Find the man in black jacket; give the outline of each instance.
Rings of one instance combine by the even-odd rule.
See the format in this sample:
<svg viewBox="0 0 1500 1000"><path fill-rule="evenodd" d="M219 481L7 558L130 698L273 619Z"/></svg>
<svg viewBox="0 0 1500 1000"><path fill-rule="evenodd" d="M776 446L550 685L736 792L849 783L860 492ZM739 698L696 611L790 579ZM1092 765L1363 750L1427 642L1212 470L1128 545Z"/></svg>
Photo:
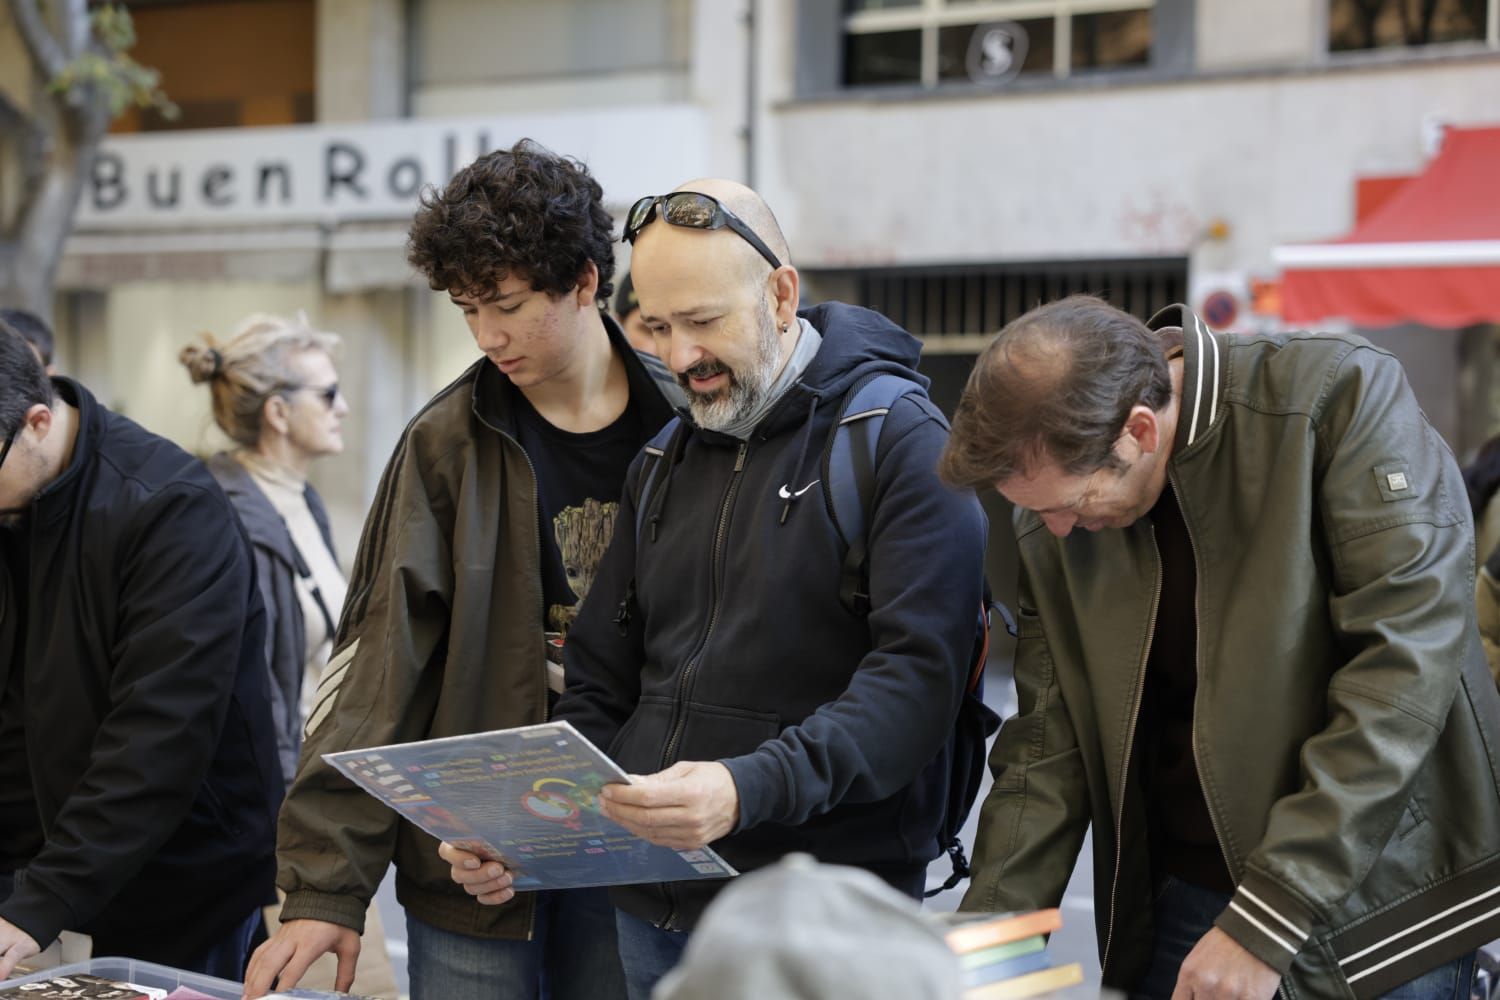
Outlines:
<svg viewBox="0 0 1500 1000"><path fill-rule="evenodd" d="M238 979L262 905L272 898L274 820L281 785L271 726L264 654L264 612L258 597L248 543L226 499L201 462L100 405L84 387L64 377L50 380L20 335L0 322L0 760L0 980L66 929L92 936L94 953L123 955Z"/></svg>
<svg viewBox="0 0 1500 1000"><path fill-rule="evenodd" d="M629 472L617 530L567 645L567 689L556 711L643 781L604 789L605 815L656 843L682 850L711 845L742 872L762 867L793 851L867 869L913 897L923 894L926 866L937 854L947 776L941 765L964 689L981 597L986 524L975 496L942 486L934 470L948 433L942 417L919 390L894 401L881 428L867 532L869 612L856 614L839 600L844 551L820 480L828 474L821 458L845 396L870 374L893 373L926 386L915 370L920 342L878 314L836 302L799 312L799 279L774 218L758 195L738 184L709 179L636 204L625 224L641 308L663 358L689 396L691 424L663 453L646 510L636 515L643 458ZM631 1000L648 997L654 983L674 964L704 908L724 883L701 881L614 889L621 954ZM502 902L512 890L502 867L444 847L455 877L484 901Z"/></svg>

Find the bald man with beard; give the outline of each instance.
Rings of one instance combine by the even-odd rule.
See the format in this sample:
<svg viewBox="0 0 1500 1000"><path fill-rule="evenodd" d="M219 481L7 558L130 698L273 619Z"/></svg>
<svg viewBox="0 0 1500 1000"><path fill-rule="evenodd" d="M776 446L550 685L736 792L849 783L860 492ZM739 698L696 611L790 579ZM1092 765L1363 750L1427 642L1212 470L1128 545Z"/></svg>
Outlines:
<svg viewBox="0 0 1500 1000"><path fill-rule="evenodd" d="M734 182L704 179L638 202L627 217L625 238L634 242L633 275L644 319L690 402L685 427L657 437L663 454L639 456L628 475L617 529L567 644L566 689L556 711L643 781L604 789L604 813L639 836L681 851L710 845L743 873L795 852L867 869L910 896L921 898L927 864L937 856L956 712L963 694L981 596L986 524L974 494L945 487L934 472L948 433L916 370L920 341L875 312L835 302L799 310L799 276L775 218L757 193ZM881 430L868 528L869 614L852 612L839 598L844 551L824 489L822 456L847 393L878 373L894 373L917 384L892 405ZM623 886L612 891L629 996L638 1000L676 963L697 920L723 881ZM455 879L486 903L510 899L510 877L501 867L444 846ZM646 461L659 462L645 511L635 510Z"/></svg>

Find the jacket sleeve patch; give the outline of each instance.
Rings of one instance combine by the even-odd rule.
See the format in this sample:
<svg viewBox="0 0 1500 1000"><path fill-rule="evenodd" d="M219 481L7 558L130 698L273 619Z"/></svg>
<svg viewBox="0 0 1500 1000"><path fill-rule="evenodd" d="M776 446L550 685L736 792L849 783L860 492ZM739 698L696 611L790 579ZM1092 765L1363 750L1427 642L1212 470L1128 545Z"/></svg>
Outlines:
<svg viewBox="0 0 1500 1000"><path fill-rule="evenodd" d="M1410 464L1406 462L1389 462L1374 466L1373 473L1381 498L1388 503L1416 499L1422 495L1423 491L1411 472Z"/></svg>

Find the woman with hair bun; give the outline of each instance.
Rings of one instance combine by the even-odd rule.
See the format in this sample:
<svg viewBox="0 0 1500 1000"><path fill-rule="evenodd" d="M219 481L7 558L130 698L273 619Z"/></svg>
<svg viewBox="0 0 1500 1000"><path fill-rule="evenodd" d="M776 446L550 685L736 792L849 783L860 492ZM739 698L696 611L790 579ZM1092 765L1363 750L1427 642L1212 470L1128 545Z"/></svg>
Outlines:
<svg viewBox="0 0 1500 1000"><path fill-rule="evenodd" d="M279 756L284 778L289 785L296 771L304 716L303 702L311 697L328 654L347 584L336 559L325 506L306 478L314 461L343 450L341 422L350 410L340 392L333 354L339 343L337 336L312 329L303 315L290 318L259 314L246 318L235 335L222 345L205 333L201 345L186 346L178 356L196 383L209 383L215 422L239 447L213 456L207 463L244 522L255 549L259 582L268 617L267 654Z"/></svg>
<svg viewBox="0 0 1500 1000"><path fill-rule="evenodd" d="M292 318L258 313L245 319L231 338L220 344L210 333L178 354L194 382L209 384L215 422L238 447L209 458L208 466L240 516L254 547L258 580L267 615L267 660L280 763L288 788L295 776L304 723L314 704L318 679L327 661L348 584L335 555L327 511L307 475L315 460L343 451L342 422L350 410L340 388L334 356L340 344L337 335L315 330L301 312ZM356 988L368 996L396 996L379 913L371 902ZM336 975L332 959L315 964L302 985L332 989ZM277 906L267 910L268 930L275 933Z"/></svg>

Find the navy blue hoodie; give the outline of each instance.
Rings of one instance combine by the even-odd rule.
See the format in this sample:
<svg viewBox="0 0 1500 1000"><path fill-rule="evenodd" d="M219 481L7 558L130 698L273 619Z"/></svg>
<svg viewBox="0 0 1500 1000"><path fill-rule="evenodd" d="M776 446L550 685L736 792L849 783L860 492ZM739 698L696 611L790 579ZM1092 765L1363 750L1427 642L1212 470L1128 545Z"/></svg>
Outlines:
<svg viewBox="0 0 1500 1000"><path fill-rule="evenodd" d="M926 385L915 371L920 342L877 313L834 302L801 313L824 337L816 357L745 442L696 428L668 455L636 538L635 497L642 459L631 468L614 538L567 644L567 690L556 710L631 773L652 774L678 761L722 761L732 773L741 800L738 828L713 846L741 871L753 870L794 851L870 870L909 894L920 894L927 863L936 856L947 783L945 747L963 691L981 597L986 521L975 496L945 488L934 471L948 432L937 410L923 397L904 396L885 418L868 532L871 608L867 617L854 614L839 602L843 550L821 485L823 452L844 395L865 375L893 371ZM616 905L659 926L690 929L723 882L692 882L616 888Z"/></svg>

